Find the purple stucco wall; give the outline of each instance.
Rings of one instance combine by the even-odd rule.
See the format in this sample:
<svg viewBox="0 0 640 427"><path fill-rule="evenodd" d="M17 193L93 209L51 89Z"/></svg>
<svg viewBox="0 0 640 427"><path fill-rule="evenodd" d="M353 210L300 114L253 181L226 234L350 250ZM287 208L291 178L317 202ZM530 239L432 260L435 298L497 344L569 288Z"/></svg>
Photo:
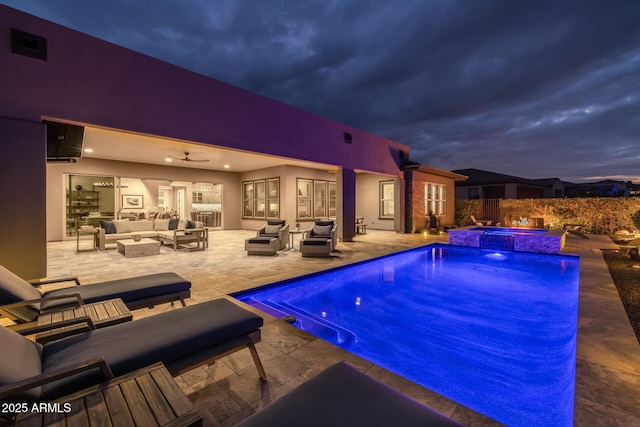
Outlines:
<svg viewBox="0 0 640 427"><path fill-rule="evenodd" d="M409 151L407 146L350 127L155 59L7 7L0 5L0 78L3 88L0 92L0 115L37 122L46 117L251 151L337 165L349 170L358 169L381 173L398 175L399 150ZM48 38L48 61L44 61L13 54L10 49L10 27ZM353 144L344 143L344 131L353 134Z"/></svg>

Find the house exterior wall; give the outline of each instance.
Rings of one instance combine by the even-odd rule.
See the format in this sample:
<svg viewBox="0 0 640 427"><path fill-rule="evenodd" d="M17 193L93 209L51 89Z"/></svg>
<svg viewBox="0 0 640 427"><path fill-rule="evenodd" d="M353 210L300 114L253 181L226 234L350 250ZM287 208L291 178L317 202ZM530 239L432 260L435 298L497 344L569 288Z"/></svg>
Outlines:
<svg viewBox="0 0 640 427"><path fill-rule="evenodd" d="M15 224L15 217L40 218L43 229L36 227L34 234L39 234L19 256L30 259L34 267L22 274L29 277L45 276L42 265L46 265L45 200L50 201L46 193L46 182L37 178L48 176L56 186L60 204L62 183L57 182L61 175L45 165L45 136L41 120L49 119L218 146L277 156L311 161L335 166L346 179L342 179L340 219L353 223L355 212L355 169L400 177L400 153L410 152L407 146L284 104L47 21L0 4L0 82L0 116L13 119L3 123L5 134L20 135L20 144L5 145L0 166L9 182L19 182L25 172L16 170L13 158L34 155L28 176L34 177L38 187L31 192L30 203L16 204L11 211L0 212L0 223ZM11 28L47 38L47 61L11 53ZM224 188L224 203L229 209L235 202L240 213L239 189ZM16 249L26 238L9 234L2 244ZM235 219L225 214L225 228L240 227L240 215ZM345 131L352 135L351 143L345 142ZM79 169L86 170L87 163L78 163ZM29 132L20 132L28 122Z"/></svg>
<svg viewBox="0 0 640 427"><path fill-rule="evenodd" d="M426 173L419 171L413 170L405 172L407 211L405 215L406 220L405 227L405 231L414 233L429 229L429 221L428 212L425 211L425 183L444 184L446 187L446 211L445 215L438 216L439 227L454 225L455 221L455 180L449 177Z"/></svg>
<svg viewBox="0 0 640 427"><path fill-rule="evenodd" d="M380 218L380 181L396 181L398 178L385 175L362 173L358 173L356 177L357 194L356 195L356 217L363 217L363 221L367 224L367 229L388 230L395 230L395 225L394 220L398 213L394 211L394 218ZM394 190L394 200L400 196Z"/></svg>

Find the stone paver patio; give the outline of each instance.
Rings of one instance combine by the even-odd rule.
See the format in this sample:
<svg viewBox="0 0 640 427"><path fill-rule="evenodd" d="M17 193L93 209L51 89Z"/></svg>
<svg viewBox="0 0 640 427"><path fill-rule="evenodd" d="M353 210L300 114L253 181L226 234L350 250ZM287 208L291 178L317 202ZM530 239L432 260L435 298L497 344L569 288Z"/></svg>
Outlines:
<svg viewBox="0 0 640 427"><path fill-rule="evenodd" d="M282 251L275 257L246 256L243 240L254 235L250 230L211 231L209 248L202 252L175 251L164 246L158 255L136 258L124 258L115 248L102 252L75 254L75 241L53 242L48 245L49 277L78 276L85 283L171 270L193 282L192 296L188 304L225 296L229 293L438 241L446 243L446 236L426 236L418 234L400 234L373 230L364 235L358 235L355 242L339 243L337 256L330 259L301 258L298 251ZM248 352L238 352L209 367L198 368L176 379L203 416L205 426L226 426L235 424L339 360L344 360L384 382L466 425L487 426L500 424L459 404L272 317L264 315L263 342L257 346L269 378L266 383L260 382ZM634 335L599 249L616 247L607 237L595 236L584 239L569 235L564 252L580 254L581 258L581 280L576 377L575 426L621 426L640 425L640 346ZM155 308L134 311L134 319L174 308L166 304Z"/></svg>

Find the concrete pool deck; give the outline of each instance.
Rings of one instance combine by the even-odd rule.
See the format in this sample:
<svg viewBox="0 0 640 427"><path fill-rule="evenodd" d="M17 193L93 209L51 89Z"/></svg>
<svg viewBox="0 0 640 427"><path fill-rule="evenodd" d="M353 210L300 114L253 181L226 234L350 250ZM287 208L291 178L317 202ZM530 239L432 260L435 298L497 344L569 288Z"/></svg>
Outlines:
<svg viewBox="0 0 640 427"><path fill-rule="evenodd" d="M275 257L246 256L244 239L253 236L254 232L243 230L210 232L210 248L201 252L176 251L163 246L159 255L137 258L124 258L115 248L102 252L75 254L75 241L53 242L48 245L49 277L77 276L85 283L171 270L193 282L192 297L187 303L192 304L224 296L228 293L378 256L433 242L447 242L447 236L425 236L418 234L401 234L371 230L365 235L357 235L356 242L338 243L339 257L328 259L301 258L298 251L282 251ZM265 384L260 382L248 352L239 352L208 368L198 368L176 379L204 417L204 426L221 426L234 425L339 360L344 360L380 380L466 425L488 426L500 424L450 400L272 317L266 316L262 342L257 346L269 379ZM607 236L590 236L586 240L569 234L563 252L579 254L581 258L581 280L577 356L575 415L574 426L619 426L640 425L640 345L636 339L599 249L617 248ZM146 309L134 311L135 319L173 308L166 303L151 310Z"/></svg>

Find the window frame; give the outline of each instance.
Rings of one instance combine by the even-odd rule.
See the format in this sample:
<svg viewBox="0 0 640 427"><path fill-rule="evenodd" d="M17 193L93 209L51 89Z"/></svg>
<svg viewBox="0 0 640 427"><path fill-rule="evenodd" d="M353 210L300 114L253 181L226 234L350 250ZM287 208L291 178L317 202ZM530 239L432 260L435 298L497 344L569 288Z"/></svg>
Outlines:
<svg viewBox="0 0 640 427"><path fill-rule="evenodd" d="M429 217L433 211L434 216L445 216L447 213L446 200L446 184L427 182L425 182L424 195L425 210L424 215Z"/></svg>
<svg viewBox="0 0 640 427"><path fill-rule="evenodd" d="M384 181L379 181L379 219L395 219L395 184L393 180L388 180ZM391 198L385 197L385 188L389 186L391 187ZM387 204L390 202L391 213L389 214L385 209L385 205L388 209L389 205Z"/></svg>
<svg viewBox="0 0 640 427"><path fill-rule="evenodd" d="M271 214L272 211L271 206L276 207L273 211L278 216L280 212L280 177L276 178L269 178L245 181L242 182L243 199L242 216L243 219L254 219L279 218ZM276 197L271 197L268 193L271 184L275 184L276 190ZM262 190L260 194L260 187Z"/></svg>

